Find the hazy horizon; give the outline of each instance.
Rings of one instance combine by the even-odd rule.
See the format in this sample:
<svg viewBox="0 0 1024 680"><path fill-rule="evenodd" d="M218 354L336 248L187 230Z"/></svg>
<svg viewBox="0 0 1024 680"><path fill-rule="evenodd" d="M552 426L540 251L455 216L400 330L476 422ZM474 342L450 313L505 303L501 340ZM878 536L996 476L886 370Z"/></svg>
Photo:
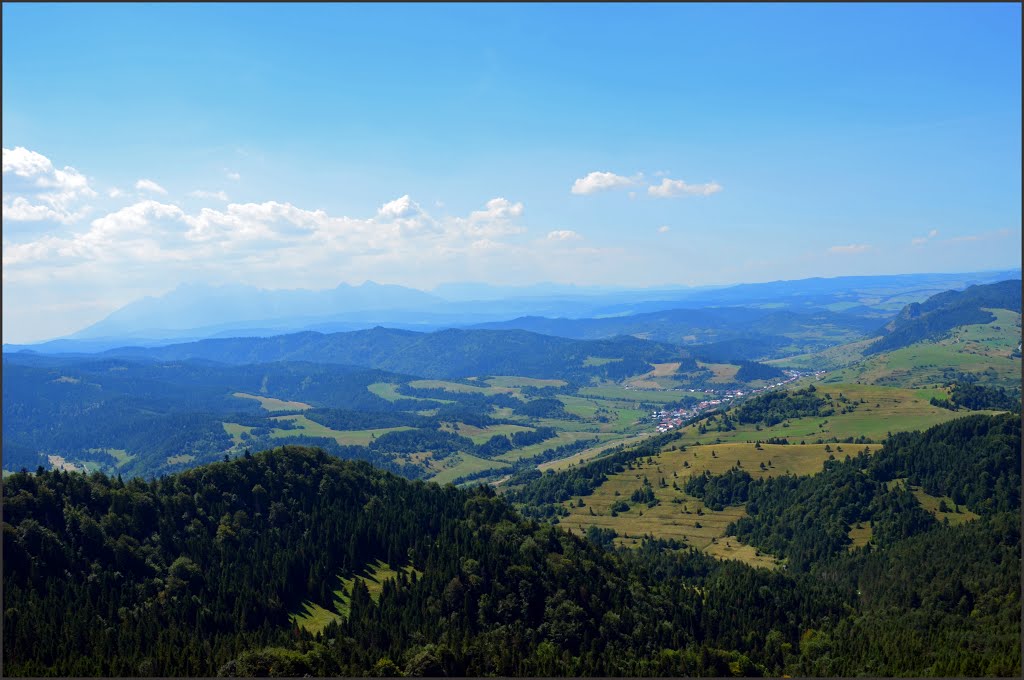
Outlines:
<svg viewBox="0 0 1024 680"><path fill-rule="evenodd" d="M738 284L822 277L1006 270L1021 267L1020 5L590 5L499 5L374 7L358 5L15 5L3 5L3 342L30 342L70 334L145 296L162 294L186 282L320 290L369 280L429 291L446 284L606 286L625 289Z"/></svg>

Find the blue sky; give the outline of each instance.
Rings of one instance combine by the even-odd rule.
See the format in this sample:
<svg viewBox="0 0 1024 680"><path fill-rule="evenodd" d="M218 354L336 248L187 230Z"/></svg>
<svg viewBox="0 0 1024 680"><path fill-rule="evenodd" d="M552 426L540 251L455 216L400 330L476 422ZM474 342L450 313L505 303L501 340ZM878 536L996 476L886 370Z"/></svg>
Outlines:
<svg viewBox="0 0 1024 680"><path fill-rule="evenodd" d="M367 280L425 288L454 280L526 285L540 281L627 286L695 285L857 274L984 270L1021 265L1021 10L1019 4L627 5L110 5L4 4L3 9L3 341L32 341L73 332L142 295L162 293L185 281L238 282L273 288L324 288Z"/></svg>

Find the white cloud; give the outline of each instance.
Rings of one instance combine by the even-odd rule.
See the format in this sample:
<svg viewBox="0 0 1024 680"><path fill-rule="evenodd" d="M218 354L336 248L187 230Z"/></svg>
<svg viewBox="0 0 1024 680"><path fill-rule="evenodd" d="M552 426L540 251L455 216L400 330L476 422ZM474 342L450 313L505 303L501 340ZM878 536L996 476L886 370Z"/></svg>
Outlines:
<svg viewBox="0 0 1024 680"><path fill-rule="evenodd" d="M107 195L111 198L117 198L123 195L124 192L120 189L116 187L112 187L107 191Z"/></svg>
<svg viewBox="0 0 1024 680"><path fill-rule="evenodd" d="M422 208L416 203L406 194L394 200L384 204L380 207L377 214L379 219L390 220L413 217L423 213Z"/></svg>
<svg viewBox="0 0 1024 680"><path fill-rule="evenodd" d="M827 250L831 253L836 254L856 254L865 252L871 249L871 245L861 244L850 244L848 245L840 245L832 246Z"/></svg>
<svg viewBox="0 0 1024 680"><path fill-rule="evenodd" d="M238 172L230 171L226 171L225 176L228 179L232 181L240 181L241 176Z"/></svg>
<svg viewBox="0 0 1024 680"><path fill-rule="evenodd" d="M217 191L199 190L191 191L189 195L196 198L207 199L213 199L225 202L230 200L225 191L221 190Z"/></svg>
<svg viewBox="0 0 1024 680"><path fill-rule="evenodd" d="M660 233L668 233L671 229L668 225L663 225L659 227L657 231Z"/></svg>
<svg viewBox="0 0 1024 680"><path fill-rule="evenodd" d="M86 177L70 166L58 170L46 156L22 147L12 149L2 148L3 195L3 219L13 221L37 221L50 220L65 223L73 223L89 212L90 206L79 204L82 199L96 196L96 192L90 187Z"/></svg>
<svg viewBox="0 0 1024 680"><path fill-rule="evenodd" d="M616 188L617 187L630 186L636 184L637 179L617 175L611 172L604 172L596 171L590 173L584 177L576 180L571 189L571 193L581 195L585 195Z"/></svg>
<svg viewBox="0 0 1024 680"><path fill-rule="evenodd" d="M523 205L521 202L513 203L502 197L498 197L490 200L485 205L485 210L471 212L469 219L472 221L486 221L500 219L511 219L521 216L523 212Z"/></svg>
<svg viewBox="0 0 1024 680"><path fill-rule="evenodd" d="M648 187L648 194L655 197L666 198L687 195L696 195L707 196L722 191L723 187L717 183L713 182L702 184L688 184L684 181L664 178L660 185L653 185Z"/></svg>
<svg viewBox="0 0 1024 680"><path fill-rule="evenodd" d="M939 233L937 229L932 229L927 235L926 237L917 237L912 239L911 244L917 246L922 245L926 243L930 240L936 237Z"/></svg>
<svg viewBox="0 0 1024 680"><path fill-rule="evenodd" d="M136 190L142 191L146 191L163 195L169 193L163 187L154 181L147 179L140 179L134 185Z"/></svg>
<svg viewBox="0 0 1024 680"><path fill-rule="evenodd" d="M584 238L580 234L572 230L556 230L548 233L547 236L547 240L558 241L564 241L581 240Z"/></svg>

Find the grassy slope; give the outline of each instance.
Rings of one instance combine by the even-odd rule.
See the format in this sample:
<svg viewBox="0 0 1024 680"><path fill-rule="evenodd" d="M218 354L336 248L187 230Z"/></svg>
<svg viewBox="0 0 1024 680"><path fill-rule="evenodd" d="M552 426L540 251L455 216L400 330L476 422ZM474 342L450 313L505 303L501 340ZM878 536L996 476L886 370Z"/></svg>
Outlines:
<svg viewBox="0 0 1024 680"><path fill-rule="evenodd" d="M696 498L681 490L689 477L706 471L720 475L738 463L755 478L775 476L788 473L804 475L817 473L831 454L825 451L825 445L763 445L760 451L747 442L686 447L684 452L675 444L666 445L658 455L637 460L633 468L613 475L591 495L584 498L585 507L577 507L575 499L565 504L571 514L561 521L562 526L582 533L590 525L615 529L622 543L629 545L645 534L681 540L718 557L738 559L756 566L767 566L778 564L774 559L725 535L726 525L746 514L742 506L713 511ZM641 486L646 475L660 504L652 508L629 501L630 495ZM866 447L874 451L879 445L846 445L841 453L833 443L834 455L840 457ZM610 514L612 503L622 499L630 503L631 509L614 517ZM663 477L667 486L659 486Z"/></svg>
<svg viewBox="0 0 1024 680"><path fill-rule="evenodd" d="M846 384L834 384L815 382L820 394L830 393L835 399L841 393L852 401L865 400L851 413L834 415L826 418L810 417L789 420L787 428L782 424L757 430L754 425L745 424L730 432L717 432L710 428L706 434L699 434L696 424L683 428L685 444L697 442L708 443L718 440L723 442L765 440L771 437L785 438L792 442L804 441L809 443L819 439L856 437L864 436L877 441L884 439L888 432L920 430L965 415L930 405L929 400L934 396L940 396L943 391L932 388L918 390L870 385ZM802 386L805 381L799 381L796 386Z"/></svg>
<svg viewBox="0 0 1024 680"><path fill-rule="evenodd" d="M253 395L241 392L237 392L232 395L239 398L251 399L259 401L261 407L268 411L299 410L309 409L313 406L302 402L281 400L276 398Z"/></svg>
<svg viewBox="0 0 1024 680"><path fill-rule="evenodd" d="M378 560L365 567L358 575L348 578L338 578L339 589L334 590L335 600L330 609L309 600L304 601L298 611L292 613L290 617L293 622L314 635L322 631L332 621L339 620L348 616L350 596L356 579L362 579L366 585L372 601L378 602L385 581L397 578L398 572L385 562ZM411 567L404 567L404 571L411 575L415 570Z"/></svg>
<svg viewBox="0 0 1024 680"><path fill-rule="evenodd" d="M831 348L816 354L804 355L768 362L774 365L803 369L815 368L838 369L829 380L909 387L921 387L945 382L944 368L977 375L982 384L1011 387L1020 384L1021 360L1010 356L1021 341L1021 316L1015 312L1002 309L990 309L997 318L989 323L957 327L941 339L918 342L910 346L864 358L862 352L872 341L867 340Z"/></svg>

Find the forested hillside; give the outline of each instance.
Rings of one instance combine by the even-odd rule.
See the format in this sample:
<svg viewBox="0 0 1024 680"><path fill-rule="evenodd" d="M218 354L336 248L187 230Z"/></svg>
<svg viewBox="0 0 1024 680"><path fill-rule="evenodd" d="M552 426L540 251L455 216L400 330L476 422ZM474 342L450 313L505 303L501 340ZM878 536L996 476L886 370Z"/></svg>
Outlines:
<svg viewBox="0 0 1024 680"><path fill-rule="evenodd" d="M264 363L283 361L311 361L368 367L429 378L461 378L469 376L498 375L530 376L588 382L592 376L619 379L649 370L648 363L688 356L678 347L626 337L603 340L572 340L523 331L473 330L450 329L431 333L375 328L370 330L328 334L308 332L264 338L238 338L202 341L156 348L122 348L105 352L111 356L168 360L203 359L231 364ZM587 362L588 357L615 358L614 362L596 364Z"/></svg>
<svg viewBox="0 0 1024 680"><path fill-rule="evenodd" d="M906 306L897 317L884 326L879 333L882 337L867 348L864 354L873 354L896 349L927 339L936 339L954 327L973 324L983 324L995 320L994 315L986 309L1004 309L1020 313L1022 308L1021 279L984 285L972 286L963 291L947 291L933 296L921 303L912 303Z"/></svg>
<svg viewBox="0 0 1024 680"><path fill-rule="evenodd" d="M1019 482L1020 426L1014 418L978 416L894 439L875 458L834 462L834 472L809 478L822 490L805 496L821 500L816 523L826 530L872 512L879 535L869 548L849 552L786 518L805 481L783 478L778 488L735 477L745 488L729 496L761 503L750 516L770 530L792 559L792 568L775 572L717 560L669 542L647 542L635 550L609 550L599 531L593 542L524 518L486 487L464 490L407 480L310 449L274 450L145 482L65 472L17 473L4 479L4 663L8 675L570 675L947 675L1020 674L1019 497L998 491ZM896 474L962 498L981 518L957 527L914 516L913 499L882 488ZM530 500L544 503L552 475L542 475ZM956 479L990 476L984 487ZM702 494L721 482L710 477ZM885 530L885 517L901 520Z"/></svg>

